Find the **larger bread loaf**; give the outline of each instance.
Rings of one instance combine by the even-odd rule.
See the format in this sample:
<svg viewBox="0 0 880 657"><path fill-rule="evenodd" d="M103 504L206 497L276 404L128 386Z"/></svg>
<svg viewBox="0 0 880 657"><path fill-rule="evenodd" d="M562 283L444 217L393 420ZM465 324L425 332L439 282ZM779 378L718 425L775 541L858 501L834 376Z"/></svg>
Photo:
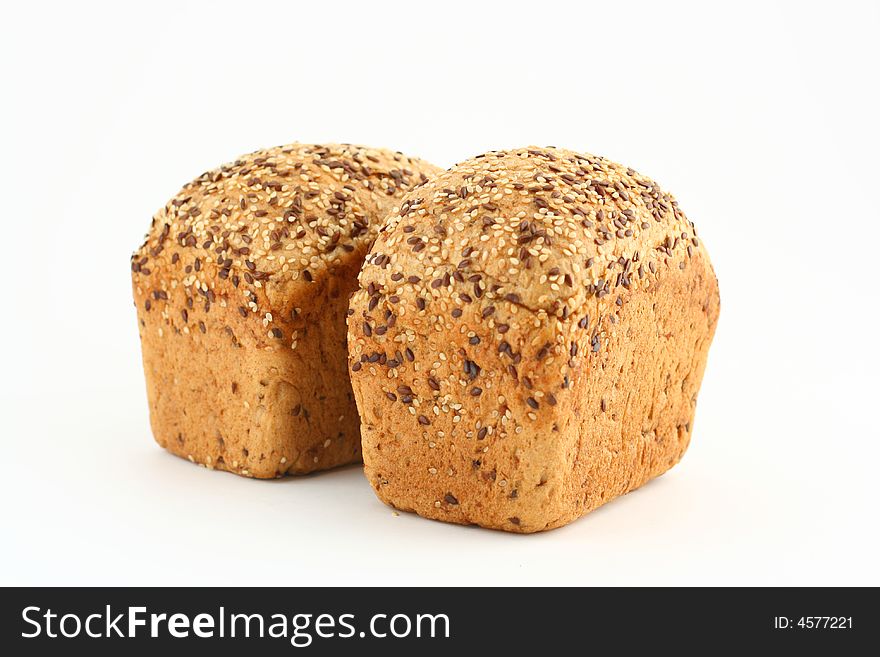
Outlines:
<svg viewBox="0 0 880 657"><path fill-rule="evenodd" d="M382 218L400 198L438 170L430 164L389 151L348 145L294 145L255 152L196 178L156 214L145 242L131 258L132 282L141 338L152 428L156 441L173 453L209 467L261 478L314 471L355 461L360 458L359 423L346 370L345 315L349 295L356 288L356 276Z"/></svg>
<svg viewBox="0 0 880 657"><path fill-rule="evenodd" d="M674 199L643 175L602 158L554 148L526 148L483 155L460 164L407 195L385 224L360 274L360 287L351 300L348 341L353 387L362 420L363 451L367 475L382 501L430 518L520 532L542 531L564 524L663 473L680 459L690 441L696 400L719 311L718 285L703 244Z"/></svg>

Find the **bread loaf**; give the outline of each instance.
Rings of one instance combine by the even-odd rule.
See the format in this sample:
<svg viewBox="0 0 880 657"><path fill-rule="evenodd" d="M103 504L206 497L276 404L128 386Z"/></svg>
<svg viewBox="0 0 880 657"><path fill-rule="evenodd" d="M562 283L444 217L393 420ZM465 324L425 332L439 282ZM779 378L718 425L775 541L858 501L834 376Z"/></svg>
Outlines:
<svg viewBox="0 0 880 657"><path fill-rule="evenodd" d="M362 269L348 317L349 367L359 410L366 475L382 501L429 518L519 532L535 532L561 526L665 472L682 457L691 437L696 400L719 311L718 285L705 248L675 200L642 174L602 158L555 148L526 148L486 154L461 163L408 194L386 221Z"/></svg>
<svg viewBox="0 0 880 657"><path fill-rule="evenodd" d="M356 286L356 275L382 218L401 196L424 182L436 169L427 163L388 151L348 145L294 145L255 152L196 178L155 215L145 242L131 258L132 282L140 332L152 428L156 441L173 453L205 466L261 478L313 471L352 462L360 459L359 423L346 370L345 320L348 298Z"/></svg>

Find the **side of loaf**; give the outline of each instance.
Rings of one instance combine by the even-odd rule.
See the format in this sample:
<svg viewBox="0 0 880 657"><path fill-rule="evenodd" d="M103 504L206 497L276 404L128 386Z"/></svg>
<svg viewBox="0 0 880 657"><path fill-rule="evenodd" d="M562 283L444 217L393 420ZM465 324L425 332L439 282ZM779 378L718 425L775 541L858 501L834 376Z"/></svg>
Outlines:
<svg viewBox="0 0 880 657"><path fill-rule="evenodd" d="M407 195L385 223L363 266L348 316L349 367L360 416L365 471L380 499L398 509L412 511L429 518L519 532L536 532L560 526L664 473L684 455L692 432L696 400L720 308L717 282L704 246L674 199L648 178L603 158L554 148L531 148L488 153L457 165Z"/></svg>
<svg viewBox="0 0 880 657"><path fill-rule="evenodd" d="M132 285L141 340L152 430L156 441L171 452L202 465L262 479L324 469L360 460L359 422L346 369L345 315L350 294L356 289L356 276L384 215L400 198L439 170L427 163L386 150L347 145L292 145L258 151L202 175L187 185L156 214L144 243L131 258Z"/></svg>

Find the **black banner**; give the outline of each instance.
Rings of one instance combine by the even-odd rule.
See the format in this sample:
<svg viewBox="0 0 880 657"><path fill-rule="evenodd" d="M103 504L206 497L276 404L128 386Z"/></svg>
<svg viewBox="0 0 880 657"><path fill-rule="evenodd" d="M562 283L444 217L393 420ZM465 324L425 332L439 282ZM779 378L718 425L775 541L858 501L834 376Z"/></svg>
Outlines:
<svg viewBox="0 0 880 657"><path fill-rule="evenodd" d="M140 646L161 650L163 654L191 654L194 649L208 649L214 654L238 654L253 647L263 654L337 654L362 650L381 650L383 654L449 654L449 650L475 650L481 647L504 652L543 654L568 647L584 653L611 645L623 650L653 644L659 649L692 647L712 652L721 645L726 649L826 649L847 655L877 635L878 607L873 589L701 589L393 588L203 588L199 589L105 588L8 588L2 590L2 645L18 654L37 649L41 655L83 648L91 655L114 654Z"/></svg>

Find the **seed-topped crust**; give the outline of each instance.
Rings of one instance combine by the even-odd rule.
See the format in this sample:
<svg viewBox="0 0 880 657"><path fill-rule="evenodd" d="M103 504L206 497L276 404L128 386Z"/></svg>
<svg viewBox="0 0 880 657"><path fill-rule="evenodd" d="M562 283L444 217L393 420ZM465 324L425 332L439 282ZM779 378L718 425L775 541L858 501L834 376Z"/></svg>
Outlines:
<svg viewBox="0 0 880 657"><path fill-rule="evenodd" d="M535 531L562 524L622 492L619 481L604 487L596 480L584 498L584 477L606 477L586 470L596 463L595 450L623 450L611 437L672 431L676 436L650 448L667 467L683 452L696 392L717 316L717 286L707 256L693 226L672 198L644 175L600 157L554 148L526 148L485 154L459 164L407 195L387 220L365 262L349 313L349 365L361 415L366 470L382 500L427 516L518 531ZM674 378L683 378L664 426L648 427L655 395ZM670 359L635 365L635 354L669 347ZM662 470L631 465L636 472L625 484L636 486ZM672 314L683 324L660 335L655 328ZM638 401L631 394L641 385L651 386Z"/></svg>
<svg viewBox="0 0 880 657"><path fill-rule="evenodd" d="M471 303L467 299L485 295L499 301L566 318L592 297L602 298L621 288L630 289L676 251L700 248L694 227L679 209L677 202L650 179L602 157L580 154L561 149L530 147L516 150L493 152L465 161L405 198L399 209L393 212L371 252L360 278L362 288L373 284L388 293L413 285L404 273L413 270L425 271L434 278L420 283L430 288L432 297L449 298L457 305Z"/></svg>
<svg viewBox="0 0 880 657"><path fill-rule="evenodd" d="M355 253L362 255L373 241L381 218L396 199L427 180L426 174L440 171L430 164L391 151L344 144L317 145L293 144L258 151L203 174L187 185L156 214L143 244L130 258L134 283L150 289L156 302L169 294L169 287L183 286L210 301L216 283L228 280L239 293L227 303L265 319L266 313L289 310L277 307L290 298L290 284L309 285L324 269L338 267Z"/></svg>
<svg viewBox="0 0 880 657"><path fill-rule="evenodd" d="M144 243L131 257L133 291L139 318L154 435L167 449L205 465L259 477L331 467L359 458L358 422L345 369L344 312L360 266L384 216L401 198L440 170L430 164L391 151L343 144L319 145L295 144L258 151L199 176L185 187L156 214Z"/></svg>

